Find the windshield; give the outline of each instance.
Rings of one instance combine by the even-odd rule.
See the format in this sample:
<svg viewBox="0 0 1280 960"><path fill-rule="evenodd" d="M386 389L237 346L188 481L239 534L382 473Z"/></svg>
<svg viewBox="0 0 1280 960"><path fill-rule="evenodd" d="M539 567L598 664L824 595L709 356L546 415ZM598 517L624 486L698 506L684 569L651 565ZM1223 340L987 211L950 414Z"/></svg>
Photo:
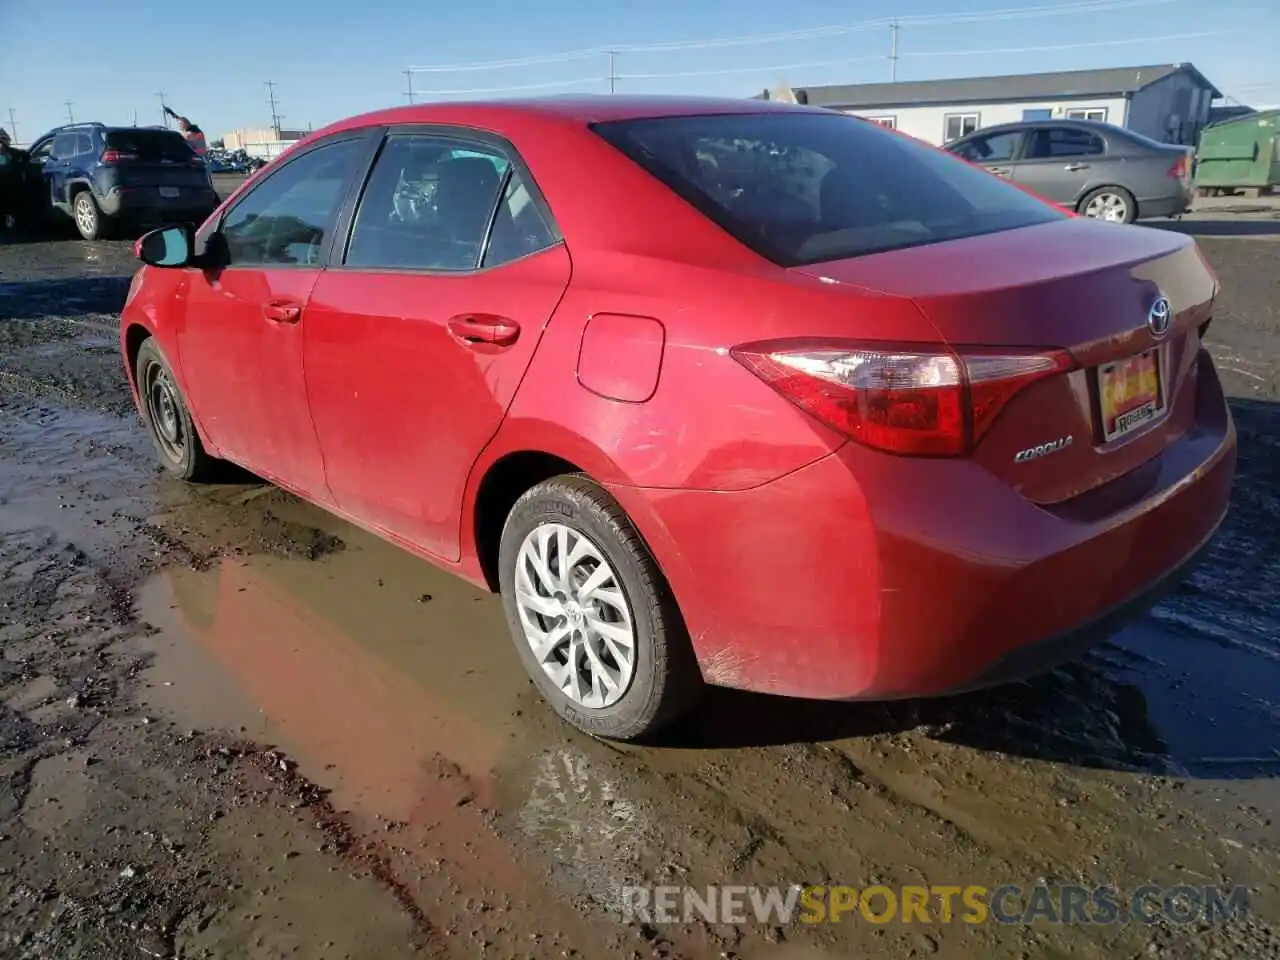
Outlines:
<svg viewBox="0 0 1280 960"><path fill-rule="evenodd" d="M963 161L880 126L848 116L798 111L756 114L688 116L598 123L594 131L676 192L744 244L782 266L796 266L1008 230L1065 218L1063 213Z"/></svg>
<svg viewBox="0 0 1280 960"><path fill-rule="evenodd" d="M175 160L189 160L195 155L181 135L173 131L157 130L130 129L106 132L105 139L107 147L122 152L136 155L143 159L154 160L164 159Z"/></svg>

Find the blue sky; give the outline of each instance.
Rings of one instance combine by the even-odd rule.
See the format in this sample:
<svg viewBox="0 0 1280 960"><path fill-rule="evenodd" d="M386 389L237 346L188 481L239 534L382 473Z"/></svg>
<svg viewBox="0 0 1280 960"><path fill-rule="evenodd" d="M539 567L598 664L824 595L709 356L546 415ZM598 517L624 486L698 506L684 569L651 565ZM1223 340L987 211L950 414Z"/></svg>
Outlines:
<svg viewBox="0 0 1280 960"><path fill-rule="evenodd" d="M237 15L232 4L119 0L103 5L77 0L0 0L0 125L8 127L12 107L20 143L67 119L67 99L76 120L159 123L159 91L214 138L237 127L269 124L266 80L274 81L284 125L306 128L370 109L406 102L405 68L552 57L577 51L772 36L768 42L679 46L664 50L625 50L616 58L617 92L682 92L743 97L783 81L797 85L888 80L889 29L869 22L901 16L899 80L1191 61L1225 92L1249 104L1280 104L1280 64L1273 52L1280 30L1280 4L1269 0L1051 0L809 0L803 4L764 0L541 0L486 0L469 4L395 0L265 0ZM526 63L512 68L414 74L418 100L607 90L608 57L595 53L553 62ZM1089 2L1101 9L1050 16L1043 8L1073 8ZM808 37L776 37L807 29Z"/></svg>

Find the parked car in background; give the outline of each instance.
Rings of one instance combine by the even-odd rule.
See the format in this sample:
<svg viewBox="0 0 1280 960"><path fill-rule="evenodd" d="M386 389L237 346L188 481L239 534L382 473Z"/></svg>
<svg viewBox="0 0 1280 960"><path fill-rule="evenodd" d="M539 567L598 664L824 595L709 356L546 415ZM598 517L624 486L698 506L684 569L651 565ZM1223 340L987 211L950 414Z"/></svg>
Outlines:
<svg viewBox="0 0 1280 960"><path fill-rule="evenodd" d="M1209 352L1201 345L1219 286L1191 237L1169 231L1126 230L1072 216L935 148L835 112L765 101L607 96L502 103L414 105L349 119L305 139L248 182L197 231L182 225L146 234L119 326L123 368L163 468L185 480L216 476L217 460L230 460L501 595L519 658L544 697L564 718L598 737L637 738L689 709L705 682L777 694L834 699L886 699L960 691L1038 673L1102 640L1142 613L1202 555L1227 509L1236 455L1235 429Z"/></svg>
<svg viewBox="0 0 1280 960"><path fill-rule="evenodd" d="M45 214L54 218L70 217L83 238L91 240L106 236L119 226L183 221L202 222L219 204L205 161L196 155L178 132L160 128L112 127L99 123L81 123L55 128L33 143L29 149L27 180Z"/></svg>
<svg viewBox="0 0 1280 960"><path fill-rule="evenodd" d="M1046 199L1092 218L1132 224L1138 218L1174 217L1188 210L1192 197L1192 149L1183 146L1163 144L1115 125L1087 120L1024 121L985 128L945 145L947 150Z"/></svg>

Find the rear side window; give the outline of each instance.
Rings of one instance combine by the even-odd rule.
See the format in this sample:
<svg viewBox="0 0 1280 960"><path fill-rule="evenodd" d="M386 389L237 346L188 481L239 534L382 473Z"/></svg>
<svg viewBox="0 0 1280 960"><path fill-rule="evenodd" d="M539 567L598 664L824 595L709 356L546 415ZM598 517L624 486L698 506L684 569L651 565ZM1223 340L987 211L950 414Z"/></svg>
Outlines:
<svg viewBox="0 0 1280 960"><path fill-rule="evenodd" d="M1041 128L1030 131L1026 159L1049 159L1084 156L1102 155L1105 151L1105 144L1102 138L1088 131L1075 128Z"/></svg>
<svg viewBox="0 0 1280 960"><path fill-rule="evenodd" d="M134 155L145 160L163 160L186 161L195 155L182 136L171 131L136 129L110 131L105 135L106 148Z"/></svg>
<svg viewBox="0 0 1280 960"><path fill-rule="evenodd" d="M541 250L556 242L519 171L498 151L463 145L444 136L406 134L390 136L376 163L360 203L345 262L350 267L464 271L499 265Z"/></svg>
<svg viewBox="0 0 1280 960"><path fill-rule="evenodd" d="M783 266L808 264L1014 229L1065 218L1061 212L951 155L871 123L840 114L800 112L672 117L595 124L593 130L750 248Z"/></svg>
<svg viewBox="0 0 1280 960"><path fill-rule="evenodd" d="M52 155L54 158L63 159L74 156L76 152L76 138L75 134L57 134L53 142Z"/></svg>

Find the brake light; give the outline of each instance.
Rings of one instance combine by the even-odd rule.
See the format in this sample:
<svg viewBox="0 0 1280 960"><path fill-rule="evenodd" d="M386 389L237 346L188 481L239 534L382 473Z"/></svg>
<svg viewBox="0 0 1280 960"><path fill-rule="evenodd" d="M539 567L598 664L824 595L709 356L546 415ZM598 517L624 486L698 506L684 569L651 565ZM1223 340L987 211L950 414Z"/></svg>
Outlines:
<svg viewBox="0 0 1280 960"><path fill-rule="evenodd" d="M861 345L829 341L774 341L747 345L731 350L733 357L775 390L823 423L866 446L896 454L920 456L963 456L977 444L1009 401L1031 383L1074 367L1074 360L1064 351L998 354L979 349L954 352L944 347Z"/></svg>
<svg viewBox="0 0 1280 960"><path fill-rule="evenodd" d="M106 149L100 157L102 163L115 163L125 161L130 161L138 159L137 155L132 153L121 151L114 149Z"/></svg>
<svg viewBox="0 0 1280 960"><path fill-rule="evenodd" d="M1189 174L1190 159L1189 154L1183 153L1175 161L1167 171L1166 175L1171 179L1184 180L1188 178Z"/></svg>

